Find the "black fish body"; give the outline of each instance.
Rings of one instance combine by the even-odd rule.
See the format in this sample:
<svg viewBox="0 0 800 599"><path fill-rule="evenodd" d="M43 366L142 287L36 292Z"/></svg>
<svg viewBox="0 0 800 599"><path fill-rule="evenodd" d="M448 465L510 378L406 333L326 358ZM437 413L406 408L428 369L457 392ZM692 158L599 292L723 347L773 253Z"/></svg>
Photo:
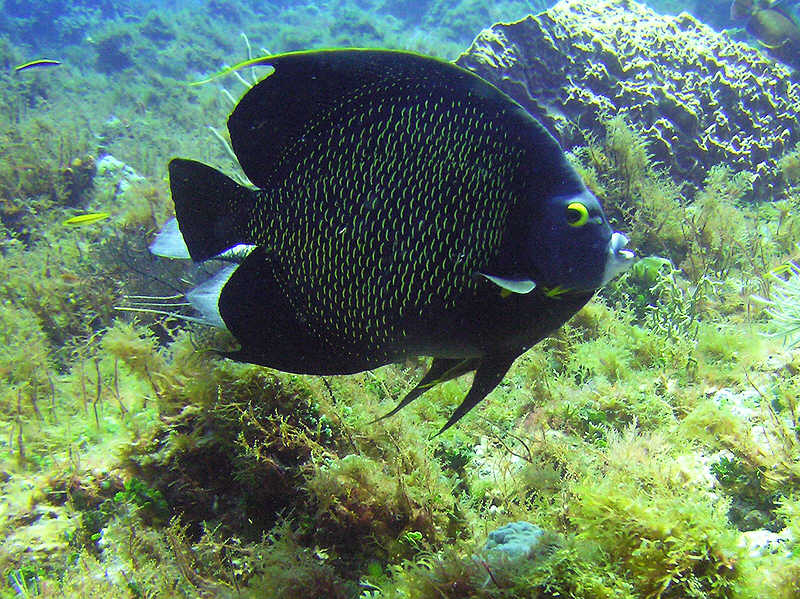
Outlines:
<svg viewBox="0 0 800 599"><path fill-rule="evenodd" d="M177 158L170 163L170 181L178 225L192 259L204 262L240 245L236 267L225 269L199 293L212 301L198 307L208 320L225 325L242 346L233 358L298 373L339 374L358 372L419 354L435 357L430 371L397 409L436 383L475 369L476 375L471 392L447 424L447 428L498 384L515 358L571 317L609 277L629 263L624 236L612 233L599 204L567 162L556 141L518 104L479 77L450 63L403 52L372 50L334 50L283 54L262 60L276 71L247 91L227 121L233 149L246 175L258 189L245 189L206 165Z"/></svg>

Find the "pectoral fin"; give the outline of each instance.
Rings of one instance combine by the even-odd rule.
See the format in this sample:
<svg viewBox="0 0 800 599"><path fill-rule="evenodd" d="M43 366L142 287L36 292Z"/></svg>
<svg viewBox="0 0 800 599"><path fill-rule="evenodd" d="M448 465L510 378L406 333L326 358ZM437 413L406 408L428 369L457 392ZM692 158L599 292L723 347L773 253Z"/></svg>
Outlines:
<svg viewBox="0 0 800 599"><path fill-rule="evenodd" d="M500 287L504 290L513 293L526 294L533 290L536 286L535 282L528 278L522 277L502 277L479 272L478 274Z"/></svg>

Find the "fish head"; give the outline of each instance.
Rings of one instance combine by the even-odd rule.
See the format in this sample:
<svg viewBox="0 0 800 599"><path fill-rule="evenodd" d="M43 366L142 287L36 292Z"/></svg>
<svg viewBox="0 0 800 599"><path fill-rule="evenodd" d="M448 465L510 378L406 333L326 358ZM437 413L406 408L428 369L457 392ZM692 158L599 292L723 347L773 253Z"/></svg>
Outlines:
<svg viewBox="0 0 800 599"><path fill-rule="evenodd" d="M565 291L589 291L597 289L628 268L633 263L634 253L624 248L629 240L624 234L612 231L601 205L595 196L584 187L575 193L556 195L546 202L539 204L541 212L532 220L528 235L530 274L537 287Z"/></svg>

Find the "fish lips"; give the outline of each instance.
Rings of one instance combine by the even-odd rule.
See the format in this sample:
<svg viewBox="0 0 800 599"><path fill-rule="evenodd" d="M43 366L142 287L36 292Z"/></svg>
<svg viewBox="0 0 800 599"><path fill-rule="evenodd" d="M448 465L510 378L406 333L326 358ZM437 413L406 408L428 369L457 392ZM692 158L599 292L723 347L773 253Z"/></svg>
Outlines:
<svg viewBox="0 0 800 599"><path fill-rule="evenodd" d="M625 248L629 240L625 235L619 232L613 232L607 248L605 268L601 286L605 284L632 266L635 256L634 252Z"/></svg>

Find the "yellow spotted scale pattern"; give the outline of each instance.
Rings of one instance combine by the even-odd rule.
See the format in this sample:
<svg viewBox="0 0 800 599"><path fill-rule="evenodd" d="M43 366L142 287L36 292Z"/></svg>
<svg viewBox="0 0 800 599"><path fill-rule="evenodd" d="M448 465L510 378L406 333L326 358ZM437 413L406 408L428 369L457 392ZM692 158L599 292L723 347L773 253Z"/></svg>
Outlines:
<svg viewBox="0 0 800 599"><path fill-rule="evenodd" d="M523 154L502 124L502 112L489 120L478 104L424 87L424 82L393 82L391 88L376 89L375 85L358 88L308 124L283 153L271 177L272 185L262 192L247 227L248 237L269 250L277 278L300 323L326 346L343 357L368 355L378 359L396 359L400 346L414 352L408 336L418 335L421 322L435 326L436 316L454 308L458 299L477 291L476 274L498 250L516 193L515 174Z"/></svg>

